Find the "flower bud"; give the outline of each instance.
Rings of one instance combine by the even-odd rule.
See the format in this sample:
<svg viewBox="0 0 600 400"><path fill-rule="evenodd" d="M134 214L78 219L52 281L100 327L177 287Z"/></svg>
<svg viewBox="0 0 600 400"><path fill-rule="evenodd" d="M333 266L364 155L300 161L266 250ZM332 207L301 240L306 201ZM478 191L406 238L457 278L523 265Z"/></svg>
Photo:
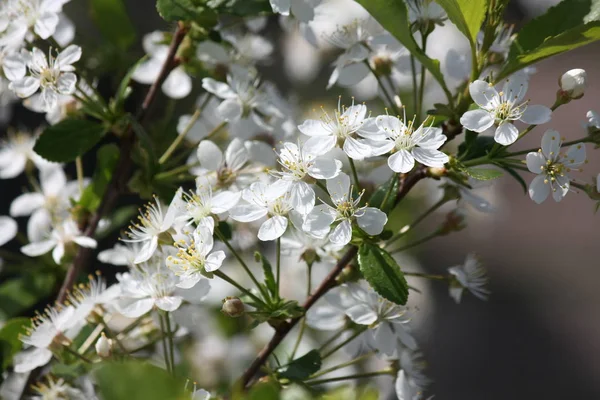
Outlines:
<svg viewBox="0 0 600 400"><path fill-rule="evenodd" d="M455 209L447 214L445 220L442 224L439 229L439 235L446 235L452 232L457 231L461 231L466 227L465 216L463 211L459 209Z"/></svg>
<svg viewBox="0 0 600 400"><path fill-rule="evenodd" d="M100 337L97 341L95 345L95 348L98 355L102 358L106 358L111 356L112 352L112 340L107 338L106 337L103 331Z"/></svg>
<svg viewBox="0 0 600 400"><path fill-rule="evenodd" d="M222 312L231 317L237 318L243 315L245 311L244 304L239 298L235 297L227 297L223 299Z"/></svg>
<svg viewBox="0 0 600 400"><path fill-rule="evenodd" d="M561 76L559 83L564 96L565 95L570 99L577 99L581 98L584 94L586 88L586 84L587 76L586 71L582 69L573 69L568 71Z"/></svg>

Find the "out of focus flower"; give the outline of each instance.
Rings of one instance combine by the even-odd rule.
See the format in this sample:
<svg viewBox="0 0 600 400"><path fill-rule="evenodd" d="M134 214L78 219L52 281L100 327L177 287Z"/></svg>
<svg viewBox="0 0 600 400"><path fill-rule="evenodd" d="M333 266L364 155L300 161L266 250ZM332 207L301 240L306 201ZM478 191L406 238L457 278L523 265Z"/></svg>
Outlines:
<svg viewBox="0 0 600 400"><path fill-rule="evenodd" d="M559 81L562 92L566 94L569 99L577 99L581 98L584 94L585 90L587 86L587 75L585 70L581 69L573 69L566 72L561 76Z"/></svg>
<svg viewBox="0 0 600 400"><path fill-rule="evenodd" d="M89 400L90 396L78 389L71 386L61 378L57 379L49 375L45 377L46 382L38 382L32 386L33 391L40 396L33 396L32 399L39 400L52 400L57 399L80 400Z"/></svg>
<svg viewBox="0 0 600 400"><path fill-rule="evenodd" d="M55 34L60 21L62 6L70 0L26 0L12 1L8 0L1 11L6 18L4 28L0 34L0 46L7 46L18 47L22 45L25 40L33 41L33 33L42 39L46 39Z"/></svg>
<svg viewBox="0 0 600 400"><path fill-rule="evenodd" d="M7 216L0 216L0 246L2 246L11 240L15 237L18 231L18 227L16 222L11 218Z"/></svg>
<svg viewBox="0 0 600 400"><path fill-rule="evenodd" d="M96 342L95 346L96 352L101 358L105 358L110 357L110 356L112 352L112 340L107 338L103 331L100 337Z"/></svg>
<svg viewBox="0 0 600 400"><path fill-rule="evenodd" d="M555 201L558 202L569 192L570 186L570 179L568 172L579 169L586 161L586 157L585 144L581 143L571 146L566 154L560 155L562 140L558 132L554 130L547 130L543 137L541 144L541 149L537 152L531 152L527 154L526 160L529 171L538 175L532 181L529 187L529 194L532 200L539 204L543 202L551 192Z"/></svg>
<svg viewBox="0 0 600 400"><path fill-rule="evenodd" d="M487 287L488 283L488 279L486 271L482 264L474 254L469 254L465 260L464 264L448 268L449 273L453 276L454 280L450 283L449 290L450 296L458 303L460 303L464 289L468 290L475 296L482 300L487 300L490 293L489 289Z"/></svg>
<svg viewBox="0 0 600 400"><path fill-rule="evenodd" d="M0 144L0 179L6 179L13 178L24 172L29 162L41 169L53 165L43 159L33 151L35 145L37 134L33 135L23 130L15 131L9 130L7 136Z"/></svg>

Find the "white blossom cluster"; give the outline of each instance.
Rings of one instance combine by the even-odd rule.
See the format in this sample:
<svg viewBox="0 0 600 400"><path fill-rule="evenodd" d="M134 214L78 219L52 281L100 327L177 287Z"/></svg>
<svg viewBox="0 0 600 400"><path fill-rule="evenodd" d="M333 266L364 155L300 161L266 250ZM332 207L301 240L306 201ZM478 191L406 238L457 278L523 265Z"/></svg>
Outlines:
<svg viewBox="0 0 600 400"><path fill-rule="evenodd" d="M313 262L329 272L349 249L368 242L381 251L402 252L398 241L413 226L407 225L397 232L389 230L390 211L385 202L397 199L394 181L403 182L418 171L437 180L444 196L439 205L456 200L487 212L494 208L472 192L478 176L468 169L488 162L534 174L527 192L534 203L542 203L551 195L557 203L576 188L600 199L600 173L593 184L587 186L571 177L587 162L585 144L600 133L600 116L591 110L587 115L587 137L570 143L552 128L542 133L540 150L510 153L510 147L537 126L551 122L553 109L583 96L588 80L584 70L570 70L561 77L556 103L552 107L530 103L526 96L533 69L528 68L496 82L497 65L486 65L473 77L465 55L451 49L446 56L447 76L460 80L455 96L471 96L473 106L454 119L458 128L494 141L485 156L469 159L447 143L458 135L432 114L408 115L397 94L408 76L425 80L425 70L395 38L366 13L318 37L325 14L320 0L269 0L285 31L298 33L315 49L338 49L326 87L354 88L371 84L386 108L350 100L345 106L341 95L333 109L324 106L308 118L295 100L285 96L258 71L272 60L273 44L260 34L267 22L263 17L248 19L233 27L223 23L217 27L222 41L201 40L195 48L195 59L210 76L197 81L190 60L180 59L160 87L170 99L183 99L202 87L194 114L179 116L175 146L184 140L190 150L178 167L185 169L186 183L173 180L173 198L153 197L110 248L99 252L86 268L91 270L95 260L123 268L111 286L100 276L90 276L87 284L74 286L65 298L36 316L21 340L25 348L14 356L14 372L25 373L47 365L64 351L95 362L142 351L160 340L165 349L194 329L175 317L214 306L214 298L223 299L223 313L234 318L246 313L262 323L257 307L269 284L252 286L239 277L239 264L255 279L244 260L244 250L277 248L277 286L281 253L297 257L309 269L309 296ZM82 57L82 48L73 44L74 26L61 11L67 0L10 0L0 5L0 109L9 109L19 98L30 111L45 113L48 124L58 124L99 97L92 83L78 77L75 65ZM79 173L76 181L68 178L65 165L47 161L33 151L39 131L11 130L0 146L0 180L26 176L30 189L12 200L7 216L0 216L0 247L16 238L21 219L28 216L21 254L55 266L68 267L83 253L97 248L99 236L85 229L89 216L82 217L76 206L92 180ZM413 308L395 303L352 271L335 282L303 319L312 330L339 332L338 343L352 359L371 354L390 367L399 400L422 399L430 384L417 340L410 329ZM486 272L478 258L470 253L463 264L448 268L447 274L432 276L447 283L450 297L459 304L465 292L485 301L490 294ZM169 36L156 30L142 38L146 56L130 74L138 84L154 85L169 59ZM429 0L409 0L410 24L417 29L434 29L449 22L442 8ZM92 383L73 385L51 377L35 388L42 398L96 399ZM489 51L506 59L513 39L511 28L499 26ZM440 236L465 227L460 207L449 214L436 233ZM374 206L368 182L392 182L383 200ZM210 399L212 394L194 386L193 399ZM232 284L248 305L222 288L223 283ZM110 228L110 218L103 215L97 231ZM495 154L510 160L503 164L489 162ZM164 357L165 369L173 368L174 355ZM484 44L483 32L476 41L480 49ZM335 346L334 341L324 344L324 352Z"/></svg>

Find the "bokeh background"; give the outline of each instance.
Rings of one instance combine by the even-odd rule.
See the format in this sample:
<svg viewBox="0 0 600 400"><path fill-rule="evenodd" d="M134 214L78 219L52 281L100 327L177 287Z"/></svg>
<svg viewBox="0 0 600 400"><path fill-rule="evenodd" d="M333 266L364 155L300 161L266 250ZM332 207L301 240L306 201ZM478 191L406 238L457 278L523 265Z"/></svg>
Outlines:
<svg viewBox="0 0 600 400"><path fill-rule="evenodd" d="M415 320L417 336L429 365L429 374L434 381L432 392L441 400L600 399L600 303L599 226L600 216L594 215L592 202L583 194L570 193L559 205L550 200L537 206L510 177L504 177L479 192L494 205L495 213L485 214L472 210L468 214L468 227L462 232L435 240L412 251L408 258L411 266L428 273L443 273L447 267L461 263L469 252L476 252L489 270L492 295L487 303L467 295L459 306L449 298L446 285L426 282L416 283L424 290L422 295L413 294L413 306L418 310ZM379 105L367 83L354 92L335 87L328 91L324 89L331 70L330 63L337 53L330 48L315 50L296 34L284 33L274 17L263 32L275 48L271 61L258 69L284 93L296 96L298 103L308 111L317 105L334 106L339 94L354 94L358 101L366 100ZM570 141L585 134L582 124L589 109L600 111L600 46L593 45L545 61L537 65L538 72L532 76L528 94L533 104L551 105L558 87L557 80L562 73L574 67L588 70L589 86L584 97L558 109L549 124L538 128L517 145L518 149L537 147L545 128L555 128ZM170 29L156 13L151 0L127 0L127 8L139 35L158 29ZM507 22L515 25L516 29L558 1L513 0L507 12ZM448 49L465 50L467 45L449 22L431 37L431 54L443 60ZM317 20L325 33L356 16L356 9L349 6L350 0L324 0L328 7L323 20ZM88 22L86 1L74 1L64 9L77 25L79 35L93 38L95 34ZM10 202L26 183L23 179L0 182L0 214L7 214ZM17 107L9 124L34 127L42 120L40 116ZM590 150L590 162L579 176L582 181L590 182L600 170L600 158ZM432 201L425 194L429 186L420 183L411 211L417 213ZM444 216L440 213L429 219L418 231L424 232ZM179 112L187 112L196 97L192 95L178 106ZM254 353L243 344L231 341L234 351ZM439 95L435 88L429 88L427 98L431 105ZM199 354L211 348L210 342L197 348ZM139 45L131 54L134 58L143 54ZM86 171L93 172L93 160L86 164ZM111 246L111 239L100 242L103 247ZM114 270L102 268L109 277Z"/></svg>

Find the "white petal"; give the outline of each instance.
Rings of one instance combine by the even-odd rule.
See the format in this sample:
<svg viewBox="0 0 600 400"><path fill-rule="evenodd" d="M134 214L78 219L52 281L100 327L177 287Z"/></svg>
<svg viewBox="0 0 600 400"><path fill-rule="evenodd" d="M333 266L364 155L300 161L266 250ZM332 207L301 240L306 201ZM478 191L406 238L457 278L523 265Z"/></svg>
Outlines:
<svg viewBox="0 0 600 400"><path fill-rule="evenodd" d="M373 332L373 336L374 340L377 345L377 349L383 353L391 356L397 349L397 341L398 339L396 335L391 329L391 324L386 322L382 322Z"/></svg>
<svg viewBox="0 0 600 400"><path fill-rule="evenodd" d="M267 215L268 211L267 209L253 204L239 204L231 209L229 213L231 218L239 222L251 222L259 219Z"/></svg>
<svg viewBox="0 0 600 400"><path fill-rule="evenodd" d="M40 179L43 193L47 196L57 196L61 194L65 187L67 182L66 176L61 166L52 166L52 167L44 169L40 171Z"/></svg>
<svg viewBox="0 0 600 400"><path fill-rule="evenodd" d="M544 134L542 138L541 145L542 152L546 159L552 159L559 155L561 144L561 138L559 132L552 129L548 129Z"/></svg>
<svg viewBox="0 0 600 400"><path fill-rule="evenodd" d="M420 147L426 149L431 149L436 150L440 148L445 142L447 138L442 132L442 128L430 127L421 127L412 135L415 135L414 143Z"/></svg>
<svg viewBox="0 0 600 400"><path fill-rule="evenodd" d="M322 155L328 152L334 148L337 142L336 137L332 136L316 136L309 138L303 147L303 150L309 153L316 155Z"/></svg>
<svg viewBox="0 0 600 400"><path fill-rule="evenodd" d="M155 82L159 75L162 67L162 61L155 58L151 58L138 65L137 67L132 75L132 79L137 82L144 84L151 84Z"/></svg>
<svg viewBox="0 0 600 400"><path fill-rule="evenodd" d="M75 24L63 13L59 13L59 21L55 31L52 36L59 46L64 47L73 41L75 34Z"/></svg>
<svg viewBox="0 0 600 400"><path fill-rule="evenodd" d="M236 121L240 119L243 112L243 107L238 98L234 98L232 99L228 99L223 101L217 108L217 114L222 118L227 121Z"/></svg>
<svg viewBox="0 0 600 400"><path fill-rule="evenodd" d="M348 87L353 86L361 82L370 72L369 68L365 64L361 62L357 62L346 65L339 69L339 74L337 78L337 84L343 87Z"/></svg>
<svg viewBox="0 0 600 400"><path fill-rule="evenodd" d="M22 247L21 248L21 252L26 255L30 257L36 257L48 253L52 248L56 246L56 242L53 240L46 240L44 241L31 243Z"/></svg>
<svg viewBox="0 0 600 400"><path fill-rule="evenodd" d="M26 98L30 96L38 90L40 86L40 80L30 76L25 77L11 82L9 86L15 93L18 96L22 98Z"/></svg>
<svg viewBox="0 0 600 400"><path fill-rule="evenodd" d="M0 216L0 246L1 246L13 239L16 235L18 230L17 224L12 218L4 216Z"/></svg>
<svg viewBox="0 0 600 400"><path fill-rule="evenodd" d="M330 227L334 220L335 220L335 216L332 211L328 206L324 205L318 205L308 214L303 224L302 229L318 237L323 237L329 233Z"/></svg>
<svg viewBox="0 0 600 400"><path fill-rule="evenodd" d="M234 171L239 171L248 161L249 157L249 153L243 142L238 138L234 138L230 143L227 148L225 152L225 158L226 162L230 169Z"/></svg>
<svg viewBox="0 0 600 400"><path fill-rule="evenodd" d="M541 204L548 196L550 192L550 184L543 181L547 179L545 175L539 175L534 178L530 184L528 192L531 199L538 204Z"/></svg>
<svg viewBox="0 0 600 400"><path fill-rule="evenodd" d="M503 89L504 94L506 98L511 99L515 102L520 102L524 97L527 91L528 87L528 83L526 74L521 73L517 73L512 76L506 80Z"/></svg>
<svg viewBox="0 0 600 400"><path fill-rule="evenodd" d="M233 90L226 84L222 82L217 81L211 78L204 78L202 81L202 87L207 91L215 95L220 98L224 99L228 99L233 98L237 96Z"/></svg>
<svg viewBox="0 0 600 400"><path fill-rule="evenodd" d="M80 60L82 53L82 48L76 45L70 45L62 51L60 53L57 57L55 61L55 65L60 68L70 65Z"/></svg>
<svg viewBox="0 0 600 400"><path fill-rule="evenodd" d="M543 170L543 168L546 164L546 160L543 155L539 152L529 152L526 157L526 163L529 171L536 174L540 174Z"/></svg>
<svg viewBox="0 0 600 400"><path fill-rule="evenodd" d="M550 121L551 119L552 110L546 106L540 105L529 105L526 109L522 116L521 115L520 121L528 124L532 124L536 125L545 123Z"/></svg>
<svg viewBox="0 0 600 400"><path fill-rule="evenodd" d="M164 311L171 312L177 310L181 304L183 300L183 298L179 296L167 296L156 299L155 303L157 307Z"/></svg>
<svg viewBox="0 0 600 400"><path fill-rule="evenodd" d="M25 373L34 370L34 369L45 365L51 360L53 355L51 351L45 348L38 348L34 347L26 350L22 352L17 353L14 357L13 361L14 365L14 372L19 373Z"/></svg>
<svg viewBox="0 0 600 400"><path fill-rule="evenodd" d="M366 304L357 304L352 306L345 311L346 315L354 322L360 325L369 325L373 323L377 320L377 312Z"/></svg>
<svg viewBox="0 0 600 400"><path fill-rule="evenodd" d="M0 166L0 179L8 179L13 178L21 174L24 170L26 166L27 161L27 157L23 154L16 154L12 153L10 163Z"/></svg>
<svg viewBox="0 0 600 400"><path fill-rule="evenodd" d="M59 242L60 243L57 243L52 252L52 257L55 263L59 265L60 265L65 252L65 248L63 243Z"/></svg>
<svg viewBox="0 0 600 400"><path fill-rule="evenodd" d="M357 217L357 222L360 228L370 235L378 235L382 232L384 227L387 222L387 215L380 210L372 207L368 207L364 209L364 213L359 217Z"/></svg>
<svg viewBox="0 0 600 400"><path fill-rule="evenodd" d="M58 93L53 90L49 88L42 88L41 94L40 94L42 102L46 104L46 111L50 112L52 110L57 106L58 102Z"/></svg>
<svg viewBox="0 0 600 400"><path fill-rule="evenodd" d="M376 125L379 129L385 133L386 137L393 138L399 134L400 134L404 126L403 122L398 118L393 116L385 115L381 115L376 118Z"/></svg>
<svg viewBox="0 0 600 400"><path fill-rule="evenodd" d="M137 255L134 260L134 263L137 264L147 261L153 255L156 250L158 243L158 238L155 236L150 239L144 242Z"/></svg>
<svg viewBox="0 0 600 400"><path fill-rule="evenodd" d="M323 122L319 120L312 120L310 119L305 121L305 122L298 126L298 130L303 134L310 136L326 136L330 135L330 134L325 127Z"/></svg>
<svg viewBox="0 0 600 400"><path fill-rule="evenodd" d="M349 137L344 141L343 148L344 152L351 158L355 160L362 160L372 155L370 153L370 148L367 144L363 143L356 139Z"/></svg>
<svg viewBox="0 0 600 400"><path fill-rule="evenodd" d="M222 191L218 193L213 196L212 201L211 213L220 214L229 210L236 205L239 201L241 197L241 192Z"/></svg>
<svg viewBox="0 0 600 400"><path fill-rule="evenodd" d="M307 183L302 181L298 181L293 183L290 188L290 199L291 203L295 210L304 215L308 214L312 210L314 206L316 196L314 190Z"/></svg>
<svg viewBox="0 0 600 400"><path fill-rule="evenodd" d="M436 167L441 168L449 161L449 157L444 153L438 150L427 149L416 147L410 152L416 160L421 163L427 166L432 167Z"/></svg>
<svg viewBox="0 0 600 400"><path fill-rule="evenodd" d="M494 123L494 119L491 113L485 110L480 109L478 110L474 110L468 111L461 117L460 121L463 126L469 130L477 132L482 132L490 128Z"/></svg>
<svg viewBox="0 0 600 400"><path fill-rule="evenodd" d="M262 241L269 241L274 240L282 236L287 228L288 222L287 218L280 216L273 216L265 221L261 226L258 233L258 238Z"/></svg>
<svg viewBox="0 0 600 400"><path fill-rule="evenodd" d="M496 142L502 145L507 146L513 143L517 140L519 133L518 129L511 123L507 122L498 126L494 134L494 138Z"/></svg>
<svg viewBox="0 0 600 400"><path fill-rule="evenodd" d="M76 236L73 240L75 243L82 247L91 248L93 249L97 247L97 241L94 239L87 236Z"/></svg>
<svg viewBox="0 0 600 400"><path fill-rule="evenodd" d="M45 199L43 195L39 193L24 193L13 200L10 207L10 216L17 217L29 215L35 210L43 206L45 202Z"/></svg>
<svg viewBox="0 0 600 400"><path fill-rule="evenodd" d="M226 257L224 252L222 251L217 251L215 252L210 254L207 258L205 264L205 270L208 272L212 272L220 268L225 257Z"/></svg>
<svg viewBox="0 0 600 400"><path fill-rule="evenodd" d="M493 86L486 82L481 80L477 80L469 85L469 90L471 97L475 103L481 107L486 108L489 104L492 98L499 96L496 90Z"/></svg>
<svg viewBox="0 0 600 400"><path fill-rule="evenodd" d="M48 39L55 31L59 21L57 13L45 12L35 20L34 31L41 39Z"/></svg>
<svg viewBox="0 0 600 400"><path fill-rule="evenodd" d="M344 173L340 173L337 177L330 179L326 180L326 186L329 193L334 203L338 204L348 199L350 194L350 179L348 175Z"/></svg>
<svg viewBox="0 0 600 400"><path fill-rule="evenodd" d="M202 278L202 276L198 273L194 273L193 275L185 276L181 276L179 282L175 285L179 288L186 289L190 289L194 287Z"/></svg>
<svg viewBox="0 0 600 400"><path fill-rule="evenodd" d="M312 177L318 179L330 179L335 177L341 172L342 164L339 160L323 157L318 157L313 161L311 166L308 169L308 174Z"/></svg>
<svg viewBox="0 0 600 400"><path fill-rule="evenodd" d="M412 170L414 166L415 162L413 155L409 152L405 150L401 150L391 155L388 159L388 165L394 172L401 173L406 173Z"/></svg>
<svg viewBox="0 0 600 400"><path fill-rule="evenodd" d="M557 202L560 202L569 191L570 186L570 182L568 176L561 176L556 178L556 180L552 186L553 191L552 192L553 199Z"/></svg>
<svg viewBox="0 0 600 400"><path fill-rule="evenodd" d="M152 310L155 301L151 298L143 298L139 299L133 298L125 298L118 301L117 306L120 313L127 317L132 318L138 318Z"/></svg>
<svg viewBox="0 0 600 400"><path fill-rule="evenodd" d="M212 171L216 171L221 167L223 160L223 155L221 151L218 146L211 141L207 140L204 140L199 143L197 151L197 156L200 163L202 167Z"/></svg>
<svg viewBox="0 0 600 400"><path fill-rule="evenodd" d="M192 89L192 81L190 76L186 74L182 67L178 67L172 71L164 82L162 86L162 91L169 97L175 99L181 99L189 95Z"/></svg>
<svg viewBox="0 0 600 400"><path fill-rule="evenodd" d="M345 245L350 242L352 235L352 231L351 224L348 220L344 220L338 224L330 234L328 239L334 244L341 245Z"/></svg>
<svg viewBox="0 0 600 400"><path fill-rule="evenodd" d="M21 79L25 76L26 70L26 63L23 57L18 53L14 53L8 55L3 58L2 63L4 73L7 79L11 81Z"/></svg>
<svg viewBox="0 0 600 400"><path fill-rule="evenodd" d="M586 158L586 148L584 143L580 143L571 146L567 152L564 159L564 163L566 167L572 168L576 168L585 162Z"/></svg>
<svg viewBox="0 0 600 400"><path fill-rule="evenodd" d="M362 104L354 105L346 109L342 115L344 118L346 123L351 126L354 126L362 122L365 118L367 111L367 107ZM361 45L360 47L365 47Z"/></svg>
<svg viewBox="0 0 600 400"><path fill-rule="evenodd" d="M366 144L367 143L370 147L370 151L372 156L377 156L385 154L391 152L395 148L395 144L393 140L377 140L379 141L371 140L367 140Z"/></svg>

